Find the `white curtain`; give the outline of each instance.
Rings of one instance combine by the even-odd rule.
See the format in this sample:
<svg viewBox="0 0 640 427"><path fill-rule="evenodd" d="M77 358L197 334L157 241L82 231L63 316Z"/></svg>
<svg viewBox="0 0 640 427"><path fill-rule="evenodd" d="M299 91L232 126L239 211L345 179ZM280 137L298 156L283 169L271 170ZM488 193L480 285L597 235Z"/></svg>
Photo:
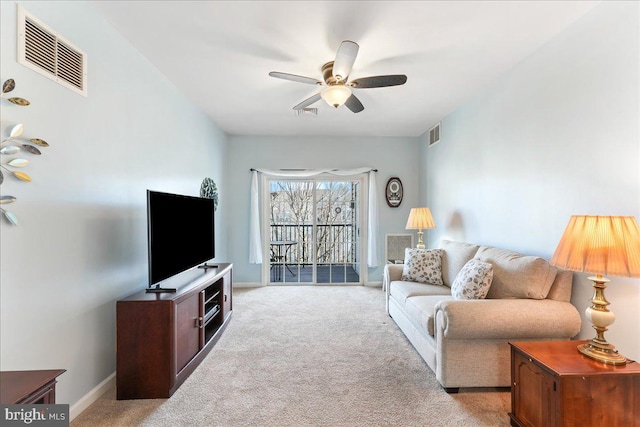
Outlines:
<svg viewBox="0 0 640 427"><path fill-rule="evenodd" d="M250 217L250 249L249 262L253 264L262 264L261 238L260 229L259 200L259 192L257 171L252 171L251 184L251 194Z"/></svg>
<svg viewBox="0 0 640 427"><path fill-rule="evenodd" d="M259 203L258 172L278 178L303 178L317 176L323 174L329 174L339 176L350 176L368 173L369 179L368 222L368 253L367 262L369 267L377 267L379 261L377 240L378 238L378 208L375 175L375 171L371 168L359 168L355 169L320 169L288 170L252 169L251 192L250 245L249 263L262 264L262 252L260 222L259 211Z"/></svg>
<svg viewBox="0 0 640 427"><path fill-rule="evenodd" d="M375 175L374 171L370 171L369 175L368 208L368 256L367 263L369 267L377 267L379 258L378 254L377 235L377 230L379 229L378 216L378 207Z"/></svg>

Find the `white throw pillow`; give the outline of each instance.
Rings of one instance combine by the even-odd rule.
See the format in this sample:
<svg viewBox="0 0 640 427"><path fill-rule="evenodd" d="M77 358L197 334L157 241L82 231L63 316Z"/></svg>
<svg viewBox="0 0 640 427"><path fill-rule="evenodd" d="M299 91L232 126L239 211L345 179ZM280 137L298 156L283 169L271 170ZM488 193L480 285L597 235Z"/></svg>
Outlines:
<svg viewBox="0 0 640 427"><path fill-rule="evenodd" d="M435 285L443 285L442 274L442 262L443 250L439 249L432 249L430 250L405 248L405 261L403 269L402 280L424 283Z"/></svg>
<svg viewBox="0 0 640 427"><path fill-rule="evenodd" d="M451 288L452 296L456 299L484 299L488 292L492 282L493 276L492 264L475 259L470 259L463 267L456 276Z"/></svg>

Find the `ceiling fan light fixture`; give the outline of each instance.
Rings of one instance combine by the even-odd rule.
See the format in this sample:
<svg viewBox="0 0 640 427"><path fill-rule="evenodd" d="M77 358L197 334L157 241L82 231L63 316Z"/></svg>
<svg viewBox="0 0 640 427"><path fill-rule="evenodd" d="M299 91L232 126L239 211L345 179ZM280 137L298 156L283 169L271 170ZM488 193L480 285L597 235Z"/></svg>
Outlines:
<svg viewBox="0 0 640 427"><path fill-rule="evenodd" d="M321 92L321 96L327 103L335 108L337 108L345 103L352 94L351 90L347 86L341 85L331 85L326 88Z"/></svg>
<svg viewBox="0 0 640 427"><path fill-rule="evenodd" d="M334 61L327 62L321 67L323 82L313 78L275 71L270 72L269 76L296 82L320 85L326 84L327 87L294 106L293 110L300 114L306 113L298 111L306 108L322 99L335 108L345 105L352 113L359 113L363 111L364 107L358 98L352 93L352 89L389 87L402 85L406 83L407 75L381 75L359 78L348 83L347 82L358 53L359 45L351 40L344 40L339 48Z"/></svg>

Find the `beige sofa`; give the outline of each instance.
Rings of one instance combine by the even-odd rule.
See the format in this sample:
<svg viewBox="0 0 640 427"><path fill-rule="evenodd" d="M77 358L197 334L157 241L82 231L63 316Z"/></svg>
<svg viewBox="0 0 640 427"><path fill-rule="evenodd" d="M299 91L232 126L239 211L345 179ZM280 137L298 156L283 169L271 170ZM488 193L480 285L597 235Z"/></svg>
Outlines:
<svg viewBox="0 0 640 427"><path fill-rule="evenodd" d="M510 387L510 354L509 341L533 340L568 340L580 331L581 321L579 313L571 303L572 272L557 269L541 258L524 255L508 250L459 242L443 241L440 246L442 252L441 271L443 286L401 280L404 265L385 265L384 276L388 312L421 356L436 375L437 380L449 392L457 392L460 387ZM457 299L452 296L451 286L458 273L472 257L491 264L493 276L488 293L484 299Z"/></svg>

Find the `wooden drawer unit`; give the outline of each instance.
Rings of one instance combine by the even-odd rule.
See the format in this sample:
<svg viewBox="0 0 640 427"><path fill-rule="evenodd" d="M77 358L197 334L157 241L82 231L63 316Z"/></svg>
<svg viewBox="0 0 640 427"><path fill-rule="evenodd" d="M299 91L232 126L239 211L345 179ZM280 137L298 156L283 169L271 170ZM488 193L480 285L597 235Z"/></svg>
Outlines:
<svg viewBox="0 0 640 427"><path fill-rule="evenodd" d="M586 357L577 351L577 346L585 341L542 341L540 342L511 342L511 391L512 411L510 417L512 426L526 427L570 426L609 427L620 426L629 427L633 426L640 427L640 365L634 361L622 366L606 365Z"/></svg>

